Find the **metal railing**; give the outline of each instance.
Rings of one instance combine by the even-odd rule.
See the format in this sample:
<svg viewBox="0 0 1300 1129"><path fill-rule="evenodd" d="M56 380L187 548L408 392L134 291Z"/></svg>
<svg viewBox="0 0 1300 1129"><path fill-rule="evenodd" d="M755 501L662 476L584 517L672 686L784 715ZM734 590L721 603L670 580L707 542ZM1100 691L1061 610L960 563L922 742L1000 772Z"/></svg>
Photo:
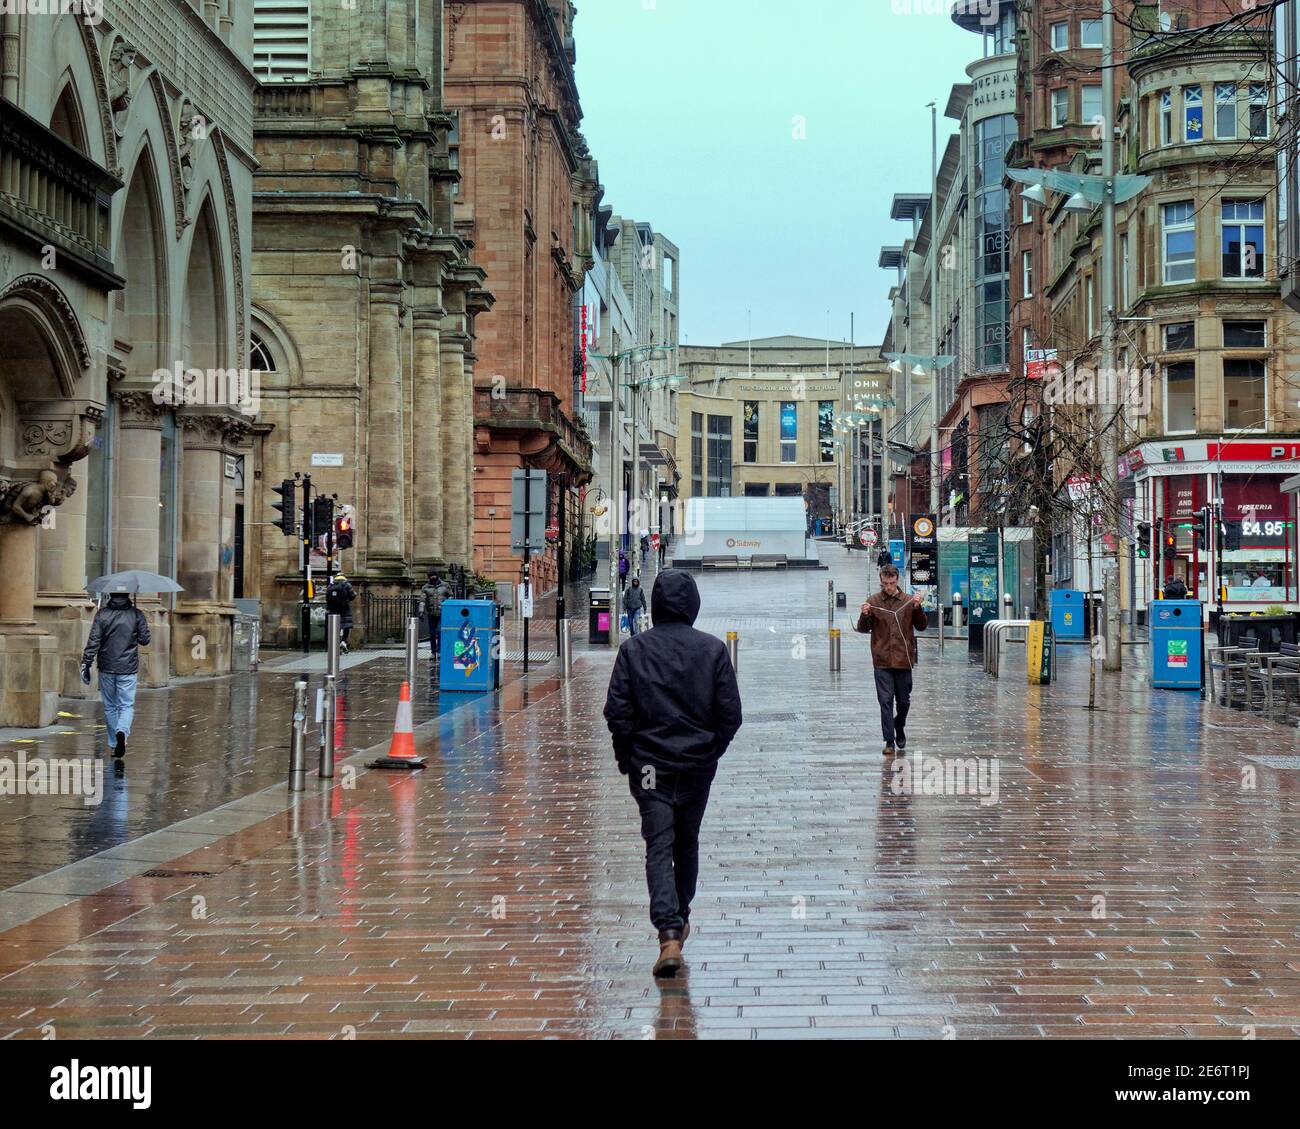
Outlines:
<svg viewBox="0 0 1300 1129"><path fill-rule="evenodd" d="M427 641L428 635L427 622L423 613L423 599L417 595L393 596L378 596L368 592L363 594L364 605L365 644L369 646L404 646L408 621L414 617L420 620L419 637L420 641Z"/></svg>

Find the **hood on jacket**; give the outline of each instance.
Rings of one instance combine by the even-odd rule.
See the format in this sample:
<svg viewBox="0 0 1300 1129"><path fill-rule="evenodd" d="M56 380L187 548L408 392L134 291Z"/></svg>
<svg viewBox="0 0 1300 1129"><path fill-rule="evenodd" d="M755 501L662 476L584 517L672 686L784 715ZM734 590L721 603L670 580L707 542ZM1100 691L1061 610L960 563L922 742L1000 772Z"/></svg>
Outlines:
<svg viewBox="0 0 1300 1129"><path fill-rule="evenodd" d="M690 574L680 570L672 569L659 574L654 585L651 604L653 621L657 624L674 622L692 625L697 617L700 609L700 599L696 583Z"/></svg>
<svg viewBox="0 0 1300 1129"><path fill-rule="evenodd" d="M126 609L133 606L129 595L124 593L112 593L106 606L113 609Z"/></svg>

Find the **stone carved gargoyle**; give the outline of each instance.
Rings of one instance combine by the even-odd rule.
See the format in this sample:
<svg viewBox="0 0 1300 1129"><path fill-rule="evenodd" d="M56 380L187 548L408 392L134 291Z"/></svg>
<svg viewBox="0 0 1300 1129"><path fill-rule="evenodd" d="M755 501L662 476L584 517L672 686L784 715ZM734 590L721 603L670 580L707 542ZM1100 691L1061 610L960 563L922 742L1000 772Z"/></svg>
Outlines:
<svg viewBox="0 0 1300 1129"><path fill-rule="evenodd" d="M75 493L77 484L70 475L61 480L58 474L51 470L42 470L35 481L15 480L0 478L0 524L13 524L34 525L39 524L46 508L59 506Z"/></svg>

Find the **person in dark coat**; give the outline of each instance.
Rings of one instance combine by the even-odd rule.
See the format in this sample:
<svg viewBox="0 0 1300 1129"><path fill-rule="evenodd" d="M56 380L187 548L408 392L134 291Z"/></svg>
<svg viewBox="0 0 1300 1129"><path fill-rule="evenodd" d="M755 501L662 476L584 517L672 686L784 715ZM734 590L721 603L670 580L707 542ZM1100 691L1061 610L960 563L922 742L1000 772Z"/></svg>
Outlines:
<svg viewBox="0 0 1300 1129"><path fill-rule="evenodd" d="M882 570L887 567L892 566L893 563L891 554L887 548L882 548L877 557L877 567Z"/></svg>
<svg viewBox="0 0 1300 1129"><path fill-rule="evenodd" d="M133 719L139 667L138 647L150 645L151 637L146 617L125 593L114 593L95 615L81 662L81 680L88 686L91 681L91 667L97 662L99 673L98 681L105 721L107 744L115 759L124 757Z"/></svg>
<svg viewBox="0 0 1300 1129"><path fill-rule="evenodd" d="M1163 599L1171 600L1185 600L1188 594L1188 590L1185 584L1180 577L1175 576L1165 584Z"/></svg>
<svg viewBox="0 0 1300 1129"><path fill-rule="evenodd" d="M629 563L625 551L620 548L618 562L618 573L620 581L620 589L625 588L629 569Z"/></svg>
<svg viewBox="0 0 1300 1129"><path fill-rule="evenodd" d="M421 591L423 611L427 621L429 636L431 658L436 660L440 652L440 634L441 612L443 601L453 598L453 589L435 572L428 573L428 581Z"/></svg>
<svg viewBox="0 0 1300 1129"><path fill-rule="evenodd" d="M326 594L326 608L328 614L340 615L341 649L345 654L348 650L348 637L354 623L351 606L357 594L350 582L343 574L339 574L331 581Z"/></svg>
<svg viewBox="0 0 1300 1129"><path fill-rule="evenodd" d="M644 590L641 586L639 578L634 577L631 582L631 586L624 592L623 599L624 610L628 619L630 635L634 636L638 634L640 616L646 605Z"/></svg>
<svg viewBox="0 0 1300 1129"><path fill-rule="evenodd" d="M718 763L742 725L742 710L735 672L722 640L693 628L701 603L694 578L685 571L669 570L658 575L651 598L654 627L625 642L618 651L604 709L619 771L629 776L629 788L639 808L646 855L651 920L659 935L660 953L653 970L655 976L674 976L682 966L682 946L689 935L689 916L698 878L699 832Z"/></svg>

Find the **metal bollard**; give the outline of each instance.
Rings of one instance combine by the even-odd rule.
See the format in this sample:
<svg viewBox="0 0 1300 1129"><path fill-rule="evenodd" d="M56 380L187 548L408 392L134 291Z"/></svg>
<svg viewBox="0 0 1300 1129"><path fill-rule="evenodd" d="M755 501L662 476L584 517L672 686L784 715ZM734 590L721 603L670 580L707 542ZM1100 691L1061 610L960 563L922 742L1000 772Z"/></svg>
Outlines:
<svg viewBox="0 0 1300 1129"><path fill-rule="evenodd" d="M837 628L832 628L829 633L830 672L837 672L841 671L841 630Z"/></svg>
<svg viewBox="0 0 1300 1129"><path fill-rule="evenodd" d="M333 779L334 769L336 747L335 729L337 706L334 675L327 675L325 680L324 700L323 738L320 748L320 760L318 774L320 779Z"/></svg>
<svg viewBox="0 0 1300 1129"><path fill-rule="evenodd" d="M307 695L308 685L305 680L297 680L294 685L294 695L291 736L291 752L289 772L289 791L300 792L305 788L305 751Z"/></svg>
<svg viewBox="0 0 1300 1129"><path fill-rule="evenodd" d="M569 619L565 618L558 621L557 650L558 648L560 670L563 677L568 678L572 676L572 650L571 625Z"/></svg>
<svg viewBox="0 0 1300 1129"><path fill-rule="evenodd" d="M1014 619L1013 609L1014 601L1011 593L1004 593L1003 600L1003 619Z"/></svg>
<svg viewBox="0 0 1300 1129"><path fill-rule="evenodd" d="M963 624L963 603L960 591L953 594L952 612L954 635L959 637Z"/></svg>
<svg viewBox="0 0 1300 1129"><path fill-rule="evenodd" d="M413 693L416 685L416 673L418 657L419 633L420 619L413 616L408 619L405 642L406 646L406 679Z"/></svg>
<svg viewBox="0 0 1300 1129"><path fill-rule="evenodd" d="M338 677L340 669L341 616L335 613L327 616L326 624L327 674L333 677Z"/></svg>
<svg viewBox="0 0 1300 1129"><path fill-rule="evenodd" d="M733 631L726 632L726 643L728 654L734 669L738 671L738 660L739 638L738 633Z"/></svg>
<svg viewBox="0 0 1300 1129"><path fill-rule="evenodd" d="M828 626L834 626L835 597L835 587L833 581L828 581Z"/></svg>

